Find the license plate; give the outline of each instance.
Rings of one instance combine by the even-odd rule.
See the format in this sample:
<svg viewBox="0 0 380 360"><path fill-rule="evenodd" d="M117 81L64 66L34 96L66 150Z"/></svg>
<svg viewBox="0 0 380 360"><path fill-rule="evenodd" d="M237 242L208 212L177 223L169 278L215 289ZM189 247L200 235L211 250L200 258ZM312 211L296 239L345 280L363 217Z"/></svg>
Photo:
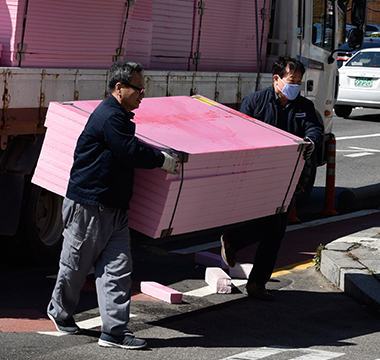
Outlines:
<svg viewBox="0 0 380 360"><path fill-rule="evenodd" d="M366 78L356 78L355 81L354 85L358 87L372 87L372 79Z"/></svg>

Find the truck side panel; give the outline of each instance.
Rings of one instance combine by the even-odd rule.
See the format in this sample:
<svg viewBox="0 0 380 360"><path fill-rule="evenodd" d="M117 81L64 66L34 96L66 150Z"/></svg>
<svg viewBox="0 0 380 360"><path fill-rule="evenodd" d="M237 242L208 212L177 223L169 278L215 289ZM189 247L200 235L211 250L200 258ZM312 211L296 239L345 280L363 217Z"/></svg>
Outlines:
<svg viewBox="0 0 380 360"><path fill-rule="evenodd" d="M247 2L242 0L222 2L218 0L199 1L195 0L168 1L156 0L136 0L134 5L128 7L125 0L116 0L109 2L98 0L85 0L68 4L55 0L5 0L6 5L1 13L0 32L0 41L4 46L0 60L0 66L13 66L25 67L107 69L116 58L141 62L145 68L151 70L253 72L259 71L258 54L266 54L269 2L261 0ZM261 73L265 66L265 55L260 58ZM195 53L199 54L198 61L194 63Z"/></svg>

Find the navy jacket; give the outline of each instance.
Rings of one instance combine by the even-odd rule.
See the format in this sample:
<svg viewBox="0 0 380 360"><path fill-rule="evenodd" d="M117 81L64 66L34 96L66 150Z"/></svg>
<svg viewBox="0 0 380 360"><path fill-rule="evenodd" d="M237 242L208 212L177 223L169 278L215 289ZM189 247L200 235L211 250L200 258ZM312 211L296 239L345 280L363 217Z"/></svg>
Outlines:
<svg viewBox="0 0 380 360"><path fill-rule="evenodd" d="M160 152L140 144L135 136L135 125L132 121L134 114L126 111L112 94L107 99L103 100L90 116L86 125L78 140L74 155L74 162L71 170L69 183L66 196L71 199L78 202L96 206L102 206L123 209L128 209L130 200L132 196L134 176L134 168L145 168L150 169L163 166L164 155Z"/></svg>
<svg viewBox="0 0 380 360"><path fill-rule="evenodd" d="M314 104L309 100L299 94L295 100L289 102L290 111L289 111L287 127L286 131L301 138L308 137L315 143L316 149L322 144L324 136L324 127L319 121L315 112ZM244 97L240 108L240 112L274 126L278 128L278 109L276 103L276 97L274 87L272 86L250 94Z"/></svg>

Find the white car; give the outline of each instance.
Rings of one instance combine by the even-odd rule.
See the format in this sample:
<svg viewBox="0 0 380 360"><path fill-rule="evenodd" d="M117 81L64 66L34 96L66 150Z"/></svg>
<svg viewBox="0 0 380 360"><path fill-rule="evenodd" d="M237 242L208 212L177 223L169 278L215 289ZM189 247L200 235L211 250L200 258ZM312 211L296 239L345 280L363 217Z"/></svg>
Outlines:
<svg viewBox="0 0 380 360"><path fill-rule="evenodd" d="M378 48L371 48L360 50L339 69L339 88L337 101L334 107L336 115L340 117L348 117L354 107L375 108L380 108L380 47Z"/></svg>

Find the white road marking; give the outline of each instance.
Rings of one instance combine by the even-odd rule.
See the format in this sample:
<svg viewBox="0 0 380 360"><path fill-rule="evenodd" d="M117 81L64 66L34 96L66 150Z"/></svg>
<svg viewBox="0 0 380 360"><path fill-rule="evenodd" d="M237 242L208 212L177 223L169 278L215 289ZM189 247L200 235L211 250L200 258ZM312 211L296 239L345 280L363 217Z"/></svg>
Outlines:
<svg viewBox="0 0 380 360"><path fill-rule="evenodd" d="M247 280L248 279L232 279L231 282L235 287L238 287L242 285L246 284Z"/></svg>
<svg viewBox="0 0 380 360"><path fill-rule="evenodd" d="M82 329L89 329L101 326L102 324L101 317L99 316L97 317L88 319L77 323L78 326Z"/></svg>
<svg viewBox="0 0 380 360"><path fill-rule="evenodd" d="M361 153L357 153L344 155L346 157L360 157L370 155L374 155L374 153L364 152L359 152Z"/></svg>
<svg viewBox="0 0 380 360"><path fill-rule="evenodd" d="M372 149L357 147L349 147L349 150L343 149L337 149L336 152L343 153L351 153L343 156L347 157L358 157L370 155L374 155L376 153L380 152L380 150L376 149Z"/></svg>
<svg viewBox="0 0 380 360"><path fill-rule="evenodd" d="M202 297L207 296L213 294L215 294L215 290L210 286L209 287L208 285L201 288L192 290L182 294L185 295L198 297ZM247 280L245 279L232 279L231 282L235 287L238 287L242 285L246 284Z"/></svg>
<svg viewBox="0 0 380 360"><path fill-rule="evenodd" d="M357 147L350 147L351 149L363 151L374 152L380 152L380 150L376 149L372 149Z"/></svg>
<svg viewBox="0 0 380 360"><path fill-rule="evenodd" d="M304 354L298 357L288 358L288 360L327 360L343 356L346 353L341 353L321 350L304 348L294 348L278 347L275 346L271 347L263 347L252 350L225 358L222 360L255 360L262 359L275 354L287 352L292 351L292 352L296 351Z"/></svg>
<svg viewBox="0 0 380 360"><path fill-rule="evenodd" d="M376 137L380 137L380 134L370 134L366 135L358 135L342 137L337 137L336 139L337 141L342 140L347 140L363 138Z"/></svg>
<svg viewBox="0 0 380 360"><path fill-rule="evenodd" d="M102 324L101 318L99 315L98 317L92 318L78 322L77 323L77 324L80 329L87 330L97 327L100 327ZM56 331L47 331L45 332L37 332L40 334L55 336L58 336L56 337L67 335L67 334ZM130 314L130 318L137 316L138 315Z"/></svg>
<svg viewBox="0 0 380 360"><path fill-rule="evenodd" d="M215 292L212 287L208 286L206 286L201 288L192 290L182 294L185 295L199 297L207 296L215 293Z"/></svg>

